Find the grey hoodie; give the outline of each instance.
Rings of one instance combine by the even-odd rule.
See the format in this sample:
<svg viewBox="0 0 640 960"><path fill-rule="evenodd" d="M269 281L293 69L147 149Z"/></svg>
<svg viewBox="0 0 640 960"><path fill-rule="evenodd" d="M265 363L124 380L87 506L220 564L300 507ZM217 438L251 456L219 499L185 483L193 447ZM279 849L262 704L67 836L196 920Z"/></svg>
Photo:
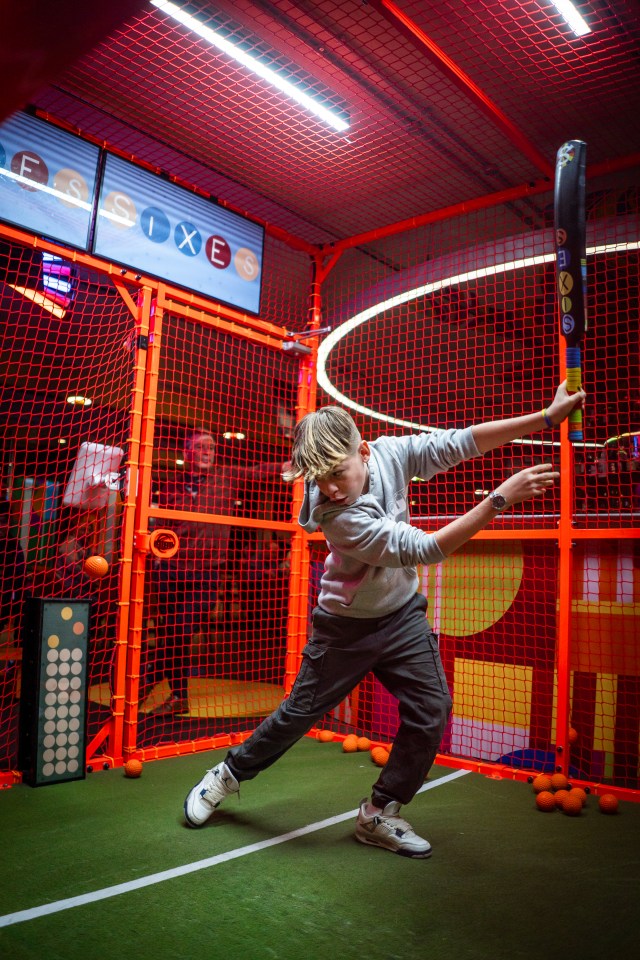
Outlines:
<svg viewBox="0 0 640 960"><path fill-rule="evenodd" d="M369 490L350 505L335 504L322 494L314 482L305 483L305 495L299 518L300 524L309 534L321 527L329 547L318 602L320 607L331 614L353 618L378 618L397 611L416 593L418 586L416 564L438 563L445 559L435 537L411 526L407 500L408 485L414 476L425 480L479 454L470 427L397 437L380 437L370 443Z"/></svg>

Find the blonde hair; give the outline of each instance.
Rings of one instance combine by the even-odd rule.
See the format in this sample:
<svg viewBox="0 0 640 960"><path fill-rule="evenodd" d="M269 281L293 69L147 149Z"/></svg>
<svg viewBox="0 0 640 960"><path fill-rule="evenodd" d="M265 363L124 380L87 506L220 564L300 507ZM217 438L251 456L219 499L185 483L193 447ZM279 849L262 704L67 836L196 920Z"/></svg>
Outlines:
<svg viewBox="0 0 640 960"><path fill-rule="evenodd" d="M356 453L361 440L361 436L351 416L341 408L334 406L326 406L313 413L309 413L301 419L294 429L293 443L290 466L281 474L286 481L292 481L303 475L307 480L315 479L329 473L344 459Z"/></svg>

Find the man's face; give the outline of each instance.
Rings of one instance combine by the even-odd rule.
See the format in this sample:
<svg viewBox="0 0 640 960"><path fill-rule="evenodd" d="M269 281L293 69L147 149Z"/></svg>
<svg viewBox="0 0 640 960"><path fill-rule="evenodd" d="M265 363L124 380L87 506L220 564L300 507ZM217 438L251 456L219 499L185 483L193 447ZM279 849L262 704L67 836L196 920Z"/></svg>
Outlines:
<svg viewBox="0 0 640 960"><path fill-rule="evenodd" d="M202 435L195 438L187 452L186 459L192 471L198 473L208 472L215 463L215 443L212 437L208 435Z"/></svg>
<svg viewBox="0 0 640 960"><path fill-rule="evenodd" d="M352 504L360 496L368 490L369 473L367 464L370 456L369 446L366 441L361 441L355 454L342 460L331 472L316 479L316 483L321 492L330 500L335 503L345 505Z"/></svg>

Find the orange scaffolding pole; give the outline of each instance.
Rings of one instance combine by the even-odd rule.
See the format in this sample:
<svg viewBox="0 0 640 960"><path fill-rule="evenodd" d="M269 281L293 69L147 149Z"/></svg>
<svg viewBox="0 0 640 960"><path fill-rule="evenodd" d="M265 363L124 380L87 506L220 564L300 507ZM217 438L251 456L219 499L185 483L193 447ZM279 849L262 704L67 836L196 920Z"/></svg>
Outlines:
<svg viewBox="0 0 640 960"><path fill-rule="evenodd" d="M338 255L345 250L357 247L414 229L474 212L552 191L552 186L548 177L480 196L467 199L451 205L361 233L326 245L322 250L325 255ZM589 166L587 173L590 178L635 168L640 165L640 154L636 153L618 159Z"/></svg>
<svg viewBox="0 0 640 960"><path fill-rule="evenodd" d="M144 629L144 599L146 560L149 548L149 513L151 498L153 459L153 444L162 335L163 311L154 303L149 303L149 336L145 351L147 356L144 381L144 392L140 422L139 469L137 480L134 530L132 547L131 590L127 666L125 679L124 724L122 747L123 759L129 759L136 753L137 743L138 708L141 654Z"/></svg>
<svg viewBox="0 0 640 960"><path fill-rule="evenodd" d="M571 677L570 654L573 557L572 503L573 499L573 454L568 437L568 422L564 421L561 428L560 473L560 517L558 528L559 563L558 568L558 608L556 661L557 673L556 722L555 741L556 771L567 775L569 762L568 738L570 714L570 695ZM560 378L564 378L563 371Z"/></svg>
<svg viewBox="0 0 640 960"><path fill-rule="evenodd" d="M131 402L130 434L128 441L127 475L128 480L123 509L118 610L112 677L111 719L108 723L108 738L101 735L95 737L89 746L93 752L107 739L107 750L100 759L111 764L118 764L121 760L121 748L126 708L125 691L131 608L131 573L134 555L133 551L140 449L139 441L144 404L146 367L146 350L145 345L149 338L149 321L152 290L143 286L138 295L133 347L134 353ZM86 759L89 764L93 758L88 749Z"/></svg>
<svg viewBox="0 0 640 960"><path fill-rule="evenodd" d="M294 483L292 503L292 518L295 526L291 541L291 551L288 622L287 627L287 647L285 661L285 692L289 694L298 670L302 649L306 641L309 609L310 555L308 536L297 523L304 496L304 481L300 479ZM296 421L306 414L315 410L317 399L317 337L311 337L304 342L311 348L311 352L302 358L300 365L296 410ZM322 281L322 255L319 251L314 257L310 296L310 330L317 330L321 327L322 309L321 287Z"/></svg>

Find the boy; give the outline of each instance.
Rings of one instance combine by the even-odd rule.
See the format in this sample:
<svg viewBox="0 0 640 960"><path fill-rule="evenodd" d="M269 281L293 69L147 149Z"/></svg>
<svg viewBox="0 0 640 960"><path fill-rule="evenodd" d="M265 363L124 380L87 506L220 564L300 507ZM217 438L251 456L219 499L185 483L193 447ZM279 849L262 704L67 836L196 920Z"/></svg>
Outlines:
<svg viewBox="0 0 640 960"><path fill-rule="evenodd" d="M241 746L235 747L189 793L183 805L187 824L195 828L205 823L223 799L277 760L325 714L335 708L370 670L398 700L400 723L389 759L372 790L371 801L362 801L356 821L355 839L408 857L427 858L432 848L399 814L401 805L409 803L423 782L435 758L452 705L435 637L426 619L426 599L419 593L415 564L439 563L492 521L499 512L526 499L544 494L560 476L549 463L528 467L503 482L486 499L432 535L409 525L407 490L412 476L427 479L461 462L564 420L575 407L584 407L585 393L568 394L565 382L560 385L548 410L502 421L402 437L381 437L370 443L362 439L351 416L339 407L326 407L305 416L295 428L291 462L284 479L305 478L305 497L298 522L310 533L321 526L329 548L309 642L290 695Z"/></svg>

